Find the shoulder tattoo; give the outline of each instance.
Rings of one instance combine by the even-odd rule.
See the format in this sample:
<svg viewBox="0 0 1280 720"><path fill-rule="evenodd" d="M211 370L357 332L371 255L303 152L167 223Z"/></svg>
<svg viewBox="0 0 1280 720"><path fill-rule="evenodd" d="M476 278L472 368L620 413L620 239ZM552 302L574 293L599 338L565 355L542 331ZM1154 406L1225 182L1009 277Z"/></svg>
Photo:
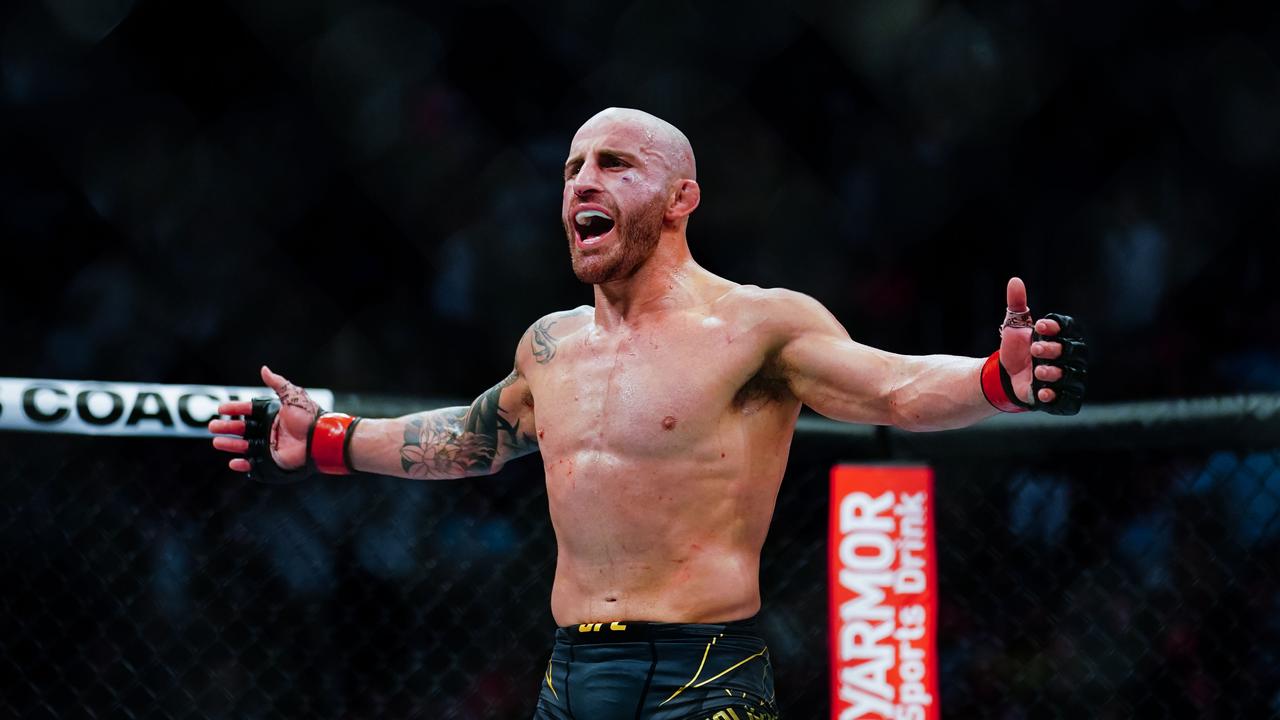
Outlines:
<svg viewBox="0 0 1280 720"><path fill-rule="evenodd" d="M547 364L554 358L559 340L552 334L551 329L557 321L550 318L543 318L533 325L531 339L531 348L535 361L539 364Z"/></svg>

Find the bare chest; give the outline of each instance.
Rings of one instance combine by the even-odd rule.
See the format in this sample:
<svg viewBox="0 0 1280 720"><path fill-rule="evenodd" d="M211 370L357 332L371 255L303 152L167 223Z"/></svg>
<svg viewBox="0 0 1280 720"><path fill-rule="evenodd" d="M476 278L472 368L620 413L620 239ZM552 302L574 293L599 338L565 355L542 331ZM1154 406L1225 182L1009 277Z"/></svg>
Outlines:
<svg viewBox="0 0 1280 720"><path fill-rule="evenodd" d="M735 337L713 318L688 320L624 334L609 335L583 330L566 338L530 384L535 398L539 443L545 456L561 456L592 449L616 455L664 457L692 449L717 432L725 417L744 401L740 392L760 369L764 352L747 337Z"/></svg>

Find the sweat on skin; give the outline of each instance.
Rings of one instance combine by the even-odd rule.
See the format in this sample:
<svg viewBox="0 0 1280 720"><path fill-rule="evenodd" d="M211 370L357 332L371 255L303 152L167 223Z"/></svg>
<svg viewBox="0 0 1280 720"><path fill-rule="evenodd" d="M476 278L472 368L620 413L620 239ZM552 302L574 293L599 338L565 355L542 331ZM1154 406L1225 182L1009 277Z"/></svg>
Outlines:
<svg viewBox="0 0 1280 720"><path fill-rule="evenodd" d="M690 255L685 231L701 197L692 149L684 135L664 121L636 110L610 108L589 119L573 137L566 159L562 211L573 272L593 289L593 305L547 314L532 324L517 344L512 371L468 406L437 409L394 418L362 420L350 438L348 460L359 471L426 480L492 474L516 457L540 451L546 477L549 511L558 542L551 606L557 623L564 626L629 619L668 622L722 622L750 617L760 609L759 560L801 405L839 421L927 430L962 427L994 414L978 386L980 359L945 355L905 356L858 344L820 303L802 293L738 284L705 270ZM273 432L272 457L282 467L299 467L306 458L306 436L317 409L305 392L264 366L263 380L285 399ZM1001 356L1021 397L1029 396L1033 357L1056 357L1059 344L1048 339L1032 344L1030 328L1007 329L1002 335ZM1015 277L1005 289L1008 307L1026 307L1026 287ZM218 437L214 446L238 455L248 448L242 437ZM243 436L243 421L216 420L212 432ZM224 415L244 415L247 403L227 403L219 409ZM1036 329L1050 338L1058 332L1053 320L1040 320ZM230 460L232 470L248 471L244 457ZM1047 381L1057 368L1041 367L1034 371Z"/></svg>

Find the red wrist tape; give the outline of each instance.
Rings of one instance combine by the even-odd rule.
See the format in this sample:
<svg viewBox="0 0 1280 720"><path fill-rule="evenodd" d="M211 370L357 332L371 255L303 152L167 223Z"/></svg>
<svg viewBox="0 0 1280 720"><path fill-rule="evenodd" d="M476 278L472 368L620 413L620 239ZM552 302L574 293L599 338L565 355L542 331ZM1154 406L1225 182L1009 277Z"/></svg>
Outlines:
<svg viewBox="0 0 1280 720"><path fill-rule="evenodd" d="M353 470L347 456L347 448L349 441L349 432L358 418L341 413L324 413L316 421L311 435L310 452L315 466L321 473L340 475L352 474Z"/></svg>
<svg viewBox="0 0 1280 720"><path fill-rule="evenodd" d="M999 358L1000 354L998 350L988 357L981 370L981 388L984 396L989 403L999 411L1007 413L1015 413L1024 412L1029 409L1018 404L1010 395L1001 376L1005 372L1000 364Z"/></svg>

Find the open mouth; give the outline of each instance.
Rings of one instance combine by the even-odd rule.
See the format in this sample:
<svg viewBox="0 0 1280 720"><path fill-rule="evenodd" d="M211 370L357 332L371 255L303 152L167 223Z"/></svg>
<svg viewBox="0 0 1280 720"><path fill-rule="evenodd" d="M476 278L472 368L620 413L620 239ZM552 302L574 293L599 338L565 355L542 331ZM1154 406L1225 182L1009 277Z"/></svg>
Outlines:
<svg viewBox="0 0 1280 720"><path fill-rule="evenodd" d="M580 243L585 246L589 246L597 244L614 228L615 224L614 220L602 211L596 210L584 210L574 214L574 226Z"/></svg>

